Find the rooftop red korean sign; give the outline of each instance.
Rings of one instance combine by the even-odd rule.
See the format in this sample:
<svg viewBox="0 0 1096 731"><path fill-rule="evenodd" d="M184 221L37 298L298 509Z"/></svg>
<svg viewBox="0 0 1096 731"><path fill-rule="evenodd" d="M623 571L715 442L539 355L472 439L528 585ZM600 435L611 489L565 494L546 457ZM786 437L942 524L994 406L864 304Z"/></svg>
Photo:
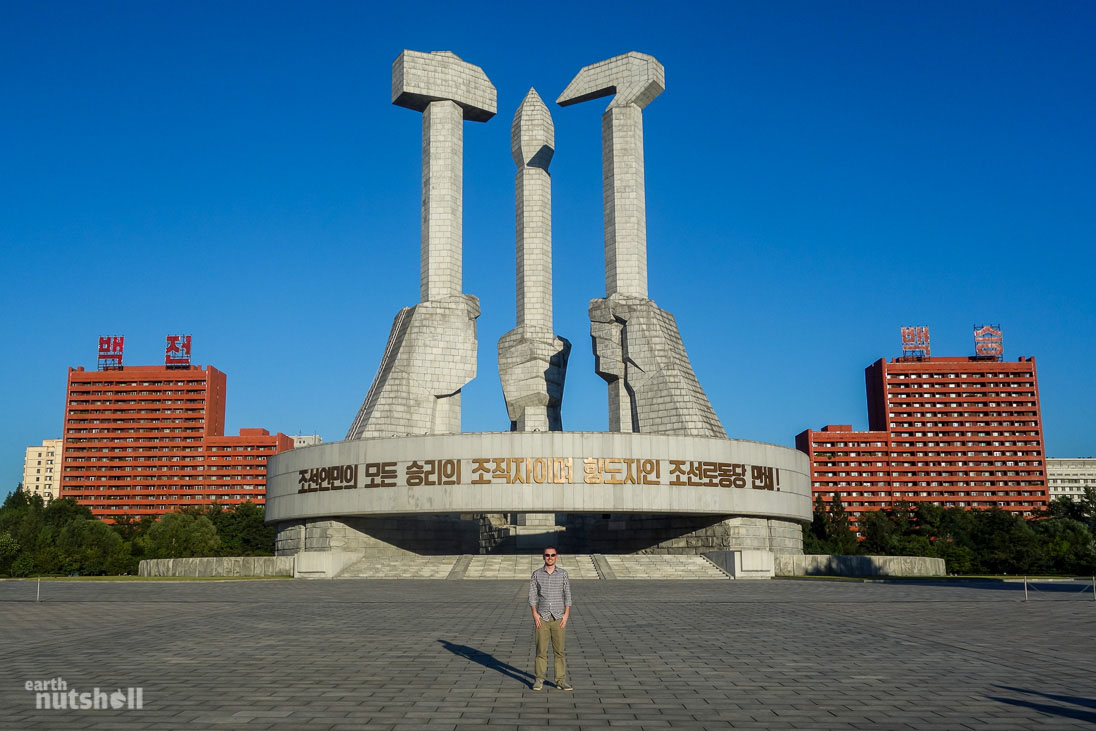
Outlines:
<svg viewBox="0 0 1096 731"><path fill-rule="evenodd" d="M926 357L931 356L929 326L907 326L901 328L902 346L903 352L909 354L917 354Z"/></svg>
<svg viewBox="0 0 1096 731"><path fill-rule="evenodd" d="M190 366L192 335L169 335L166 340L165 357L165 366Z"/></svg>
<svg viewBox="0 0 1096 731"><path fill-rule="evenodd" d="M1000 325L985 325L981 326L975 326L974 330L975 350L976 355L981 356L995 356L999 358L1003 357L1003 340L1002 331Z"/></svg>
<svg viewBox="0 0 1096 731"><path fill-rule="evenodd" d="M98 370L114 369L122 367L123 354L124 348L124 336L101 336L98 340Z"/></svg>

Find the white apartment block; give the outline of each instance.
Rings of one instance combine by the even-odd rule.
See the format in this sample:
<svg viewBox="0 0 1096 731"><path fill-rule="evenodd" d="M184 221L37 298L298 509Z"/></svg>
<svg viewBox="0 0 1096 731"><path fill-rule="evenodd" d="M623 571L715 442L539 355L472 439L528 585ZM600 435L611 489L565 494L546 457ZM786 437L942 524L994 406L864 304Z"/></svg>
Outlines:
<svg viewBox="0 0 1096 731"><path fill-rule="evenodd" d="M1077 502L1083 495L1085 486L1096 487L1096 458L1046 458L1046 464L1048 483L1048 499L1053 500L1059 497L1069 497Z"/></svg>
<svg viewBox="0 0 1096 731"><path fill-rule="evenodd" d="M22 482L24 494L38 494L47 503L60 496L60 482L62 447L62 439L46 439L38 446L31 446L26 448Z"/></svg>
<svg viewBox="0 0 1096 731"><path fill-rule="evenodd" d="M323 442L322 438L317 433L312 435L294 435L291 437L294 442L294 448L317 445Z"/></svg>

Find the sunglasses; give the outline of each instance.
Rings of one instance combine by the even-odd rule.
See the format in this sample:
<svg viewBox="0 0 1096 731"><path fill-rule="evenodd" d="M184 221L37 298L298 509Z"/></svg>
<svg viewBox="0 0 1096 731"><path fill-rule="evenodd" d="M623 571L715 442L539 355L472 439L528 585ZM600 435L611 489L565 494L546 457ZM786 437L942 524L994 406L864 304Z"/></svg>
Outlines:
<svg viewBox="0 0 1096 731"><path fill-rule="evenodd" d="M549 557L555 557L558 555L556 554L548 554L546 553L542 556L546 558Z"/></svg>

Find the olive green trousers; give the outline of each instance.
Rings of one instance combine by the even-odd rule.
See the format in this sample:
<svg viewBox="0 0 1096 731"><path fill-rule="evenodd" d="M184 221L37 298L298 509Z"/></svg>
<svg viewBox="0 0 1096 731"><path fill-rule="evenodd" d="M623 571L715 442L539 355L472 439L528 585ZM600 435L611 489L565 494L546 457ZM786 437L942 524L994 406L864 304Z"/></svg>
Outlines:
<svg viewBox="0 0 1096 731"><path fill-rule="evenodd" d="M566 681L565 640L565 628L560 625L560 620L552 618L548 620L542 619L539 627L535 628L536 657L535 662L535 675L537 680L543 681L546 675L547 667L547 655L549 640L550 638L554 657L555 682Z"/></svg>

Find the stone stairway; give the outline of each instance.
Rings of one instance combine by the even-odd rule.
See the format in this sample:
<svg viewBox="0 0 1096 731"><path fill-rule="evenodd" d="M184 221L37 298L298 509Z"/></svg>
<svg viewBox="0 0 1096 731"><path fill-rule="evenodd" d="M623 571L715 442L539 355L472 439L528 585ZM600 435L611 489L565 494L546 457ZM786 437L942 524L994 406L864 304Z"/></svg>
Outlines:
<svg viewBox="0 0 1096 731"><path fill-rule="evenodd" d="M338 578L389 579L445 579L449 577L470 580L523 580L544 563L539 555L522 555L422 556L406 555L371 555L350 565L339 574ZM608 578L620 580L656 579L674 580L728 579L727 575L702 556L676 555L606 555L598 557L611 572ZM566 569L571 578L596 580L605 577L599 576L593 556L564 554L560 566Z"/></svg>
<svg viewBox="0 0 1096 731"><path fill-rule="evenodd" d="M368 556L347 567L339 574L337 578L394 579L445 579L448 575L459 557L455 555L430 556L402 555L400 556Z"/></svg>
<svg viewBox="0 0 1096 731"><path fill-rule="evenodd" d="M616 579L620 580L637 579L676 579L680 580L723 579L729 578L724 572L702 556L692 555L606 555L605 558Z"/></svg>
<svg viewBox="0 0 1096 731"><path fill-rule="evenodd" d="M543 565L543 559L538 555L475 555L472 559L463 579L528 579L533 571ZM561 555L560 566L567 570L569 577L573 579L598 579L599 576L589 555L568 555Z"/></svg>

